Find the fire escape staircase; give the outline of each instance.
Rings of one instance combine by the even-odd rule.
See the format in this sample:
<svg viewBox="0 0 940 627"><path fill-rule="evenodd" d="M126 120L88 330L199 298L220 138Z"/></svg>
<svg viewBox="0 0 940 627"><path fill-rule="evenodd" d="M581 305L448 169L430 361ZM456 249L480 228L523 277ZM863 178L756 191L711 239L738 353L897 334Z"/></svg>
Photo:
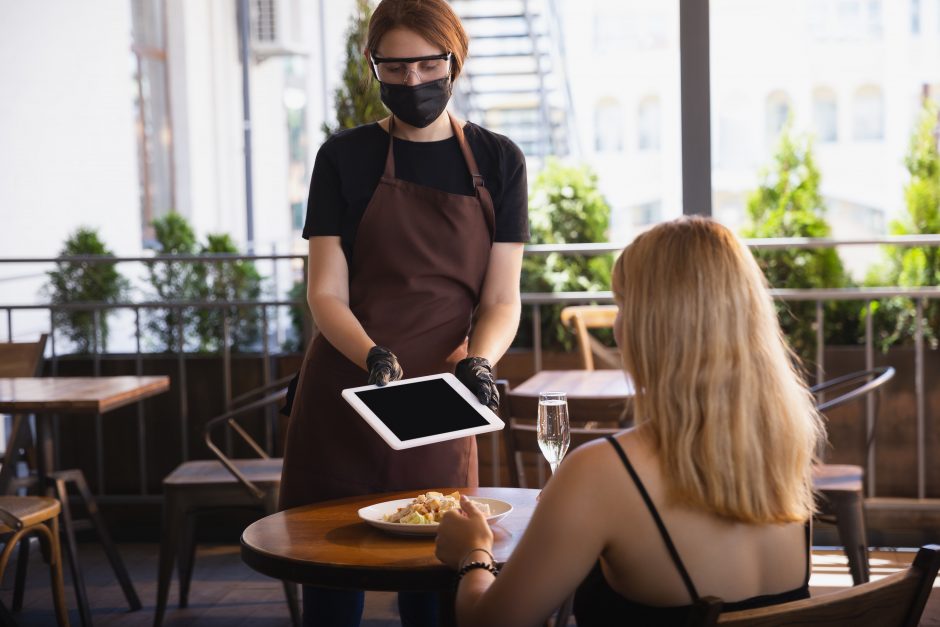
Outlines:
<svg viewBox="0 0 940 627"><path fill-rule="evenodd" d="M555 0L451 0L466 29L471 41L469 57L455 86L454 105L458 114L512 139L528 157L540 160L552 155L561 157L579 153L571 104L571 96L565 72L563 34Z"/></svg>

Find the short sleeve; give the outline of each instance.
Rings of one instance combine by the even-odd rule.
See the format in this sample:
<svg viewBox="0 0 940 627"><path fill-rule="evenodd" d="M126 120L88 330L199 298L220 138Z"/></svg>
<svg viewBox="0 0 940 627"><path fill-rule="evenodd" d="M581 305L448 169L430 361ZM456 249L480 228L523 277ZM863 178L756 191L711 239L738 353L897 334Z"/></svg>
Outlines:
<svg viewBox="0 0 940 627"><path fill-rule="evenodd" d="M313 236L340 236L342 232L342 218L347 206L343 196L338 168L329 150L330 142L326 142L318 151L313 170L308 198L306 218L302 235L306 240Z"/></svg>
<svg viewBox="0 0 940 627"><path fill-rule="evenodd" d="M496 217L495 242L528 242L529 236L527 175L525 159L520 149L513 142L506 140L503 146L503 157L500 170L502 176L501 193L495 207Z"/></svg>

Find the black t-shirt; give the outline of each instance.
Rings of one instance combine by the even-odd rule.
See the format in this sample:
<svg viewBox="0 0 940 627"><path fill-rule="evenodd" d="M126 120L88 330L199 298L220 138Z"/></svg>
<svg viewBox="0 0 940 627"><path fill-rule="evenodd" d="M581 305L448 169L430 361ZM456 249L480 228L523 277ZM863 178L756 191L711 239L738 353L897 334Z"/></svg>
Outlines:
<svg viewBox="0 0 940 627"><path fill-rule="evenodd" d="M359 223L383 173L388 149L389 134L376 122L339 132L328 139L319 149L313 170L303 236L340 236L343 249L349 264ZM495 206L495 242L526 242L529 236L527 206L527 183L524 156L510 139L468 122L464 127L464 133ZM394 153L397 178L456 194L474 195L472 180L456 136L440 141L416 142L395 138Z"/></svg>

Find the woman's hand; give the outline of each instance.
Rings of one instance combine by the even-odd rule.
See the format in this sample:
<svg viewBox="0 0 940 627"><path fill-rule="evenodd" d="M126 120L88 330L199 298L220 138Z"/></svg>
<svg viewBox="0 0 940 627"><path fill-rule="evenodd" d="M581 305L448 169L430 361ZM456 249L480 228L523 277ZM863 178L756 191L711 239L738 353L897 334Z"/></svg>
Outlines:
<svg viewBox="0 0 940 627"><path fill-rule="evenodd" d="M498 413L499 407L499 394L495 382L490 362L484 357L468 357L456 363L455 374L459 381L471 391L479 400L483 404L489 407L494 413Z"/></svg>
<svg viewBox="0 0 940 627"><path fill-rule="evenodd" d="M465 495L461 495L461 506L462 512L452 510L446 513L441 522L437 533L435 554L439 560L455 570L461 566L460 562L471 551L475 549L484 549L491 552L493 544L493 533L483 514ZM481 555L473 555L474 560L485 557L481 551Z"/></svg>
<svg viewBox="0 0 940 627"><path fill-rule="evenodd" d="M396 381L402 378L403 372L395 355L387 349L379 346L373 346L369 352L366 361L369 372L368 384L373 385L383 386L392 381Z"/></svg>

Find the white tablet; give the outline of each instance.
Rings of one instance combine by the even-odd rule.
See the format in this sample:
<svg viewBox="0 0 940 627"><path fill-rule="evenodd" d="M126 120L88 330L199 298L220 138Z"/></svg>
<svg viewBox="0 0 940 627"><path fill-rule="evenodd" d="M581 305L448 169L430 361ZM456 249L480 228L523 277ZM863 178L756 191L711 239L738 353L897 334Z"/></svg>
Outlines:
<svg viewBox="0 0 940 627"><path fill-rule="evenodd" d="M482 403L450 372L392 382L382 387L373 385L344 389L341 395L387 443L392 449L399 450L502 429L505 425L498 416Z"/></svg>

